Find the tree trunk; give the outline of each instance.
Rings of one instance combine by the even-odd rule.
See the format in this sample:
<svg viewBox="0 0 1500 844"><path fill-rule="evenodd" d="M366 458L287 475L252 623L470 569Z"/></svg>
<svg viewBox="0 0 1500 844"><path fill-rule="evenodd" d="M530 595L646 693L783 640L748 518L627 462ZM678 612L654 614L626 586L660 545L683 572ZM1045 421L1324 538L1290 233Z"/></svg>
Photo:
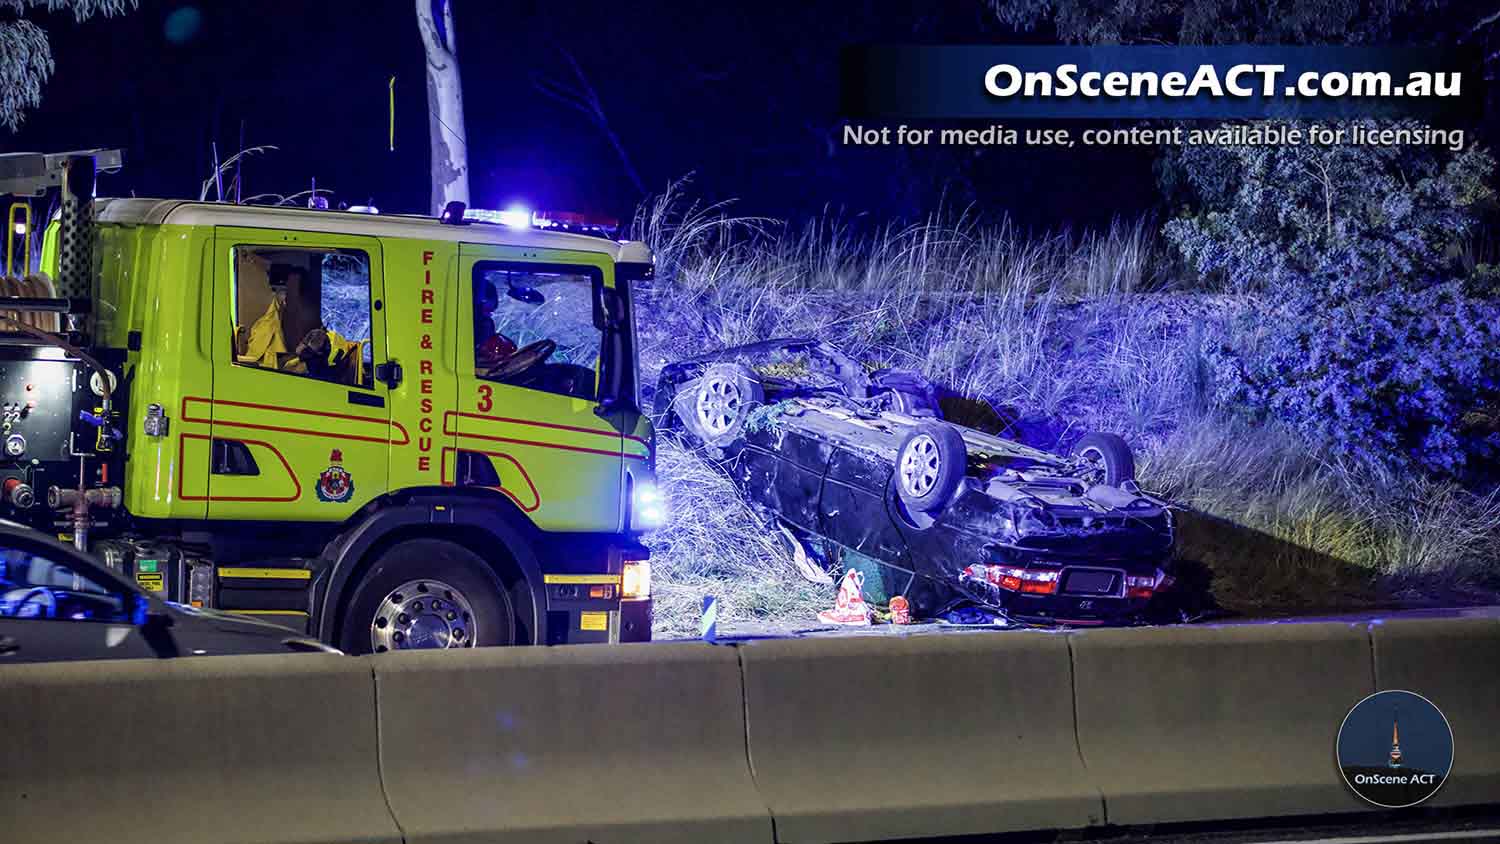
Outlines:
<svg viewBox="0 0 1500 844"><path fill-rule="evenodd" d="M435 216L451 201L469 202L469 175L462 93L450 0L415 0L418 24L425 51L431 157L431 192L432 212Z"/></svg>

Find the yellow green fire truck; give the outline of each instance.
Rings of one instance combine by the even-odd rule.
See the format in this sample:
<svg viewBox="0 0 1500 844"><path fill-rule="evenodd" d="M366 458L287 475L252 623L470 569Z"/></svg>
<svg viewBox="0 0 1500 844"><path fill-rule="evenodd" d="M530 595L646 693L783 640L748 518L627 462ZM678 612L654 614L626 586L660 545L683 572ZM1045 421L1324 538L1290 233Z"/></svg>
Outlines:
<svg viewBox="0 0 1500 844"><path fill-rule="evenodd" d="M455 202L438 218L160 199L94 199L96 172L120 166L118 151L0 156L0 194L35 195L55 187L61 206L41 232L40 267L22 266L33 230L25 204L11 206L5 289L0 291L0 508L5 518L64 536L169 601L266 617L355 653L420 648L649 640L650 556L638 537L660 523L652 427L639 408L632 286L653 273L650 250L558 219L501 226L474 220Z"/></svg>

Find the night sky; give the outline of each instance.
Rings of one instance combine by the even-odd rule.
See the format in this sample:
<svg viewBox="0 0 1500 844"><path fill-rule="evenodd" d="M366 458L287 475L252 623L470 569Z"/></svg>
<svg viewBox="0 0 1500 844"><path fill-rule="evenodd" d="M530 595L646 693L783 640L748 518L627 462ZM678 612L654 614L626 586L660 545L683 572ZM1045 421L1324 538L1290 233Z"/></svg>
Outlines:
<svg viewBox="0 0 1500 844"><path fill-rule="evenodd" d="M1364 702L1350 713L1343 727L1343 735L1339 747L1342 764L1352 766L1386 767L1391 747L1392 723L1399 711L1401 747L1404 767L1442 773L1446 773L1454 757L1462 752L1462 747L1452 747L1449 743L1450 728L1439 713L1412 694L1404 692L1377 696Z"/></svg>
<svg viewBox="0 0 1500 844"><path fill-rule="evenodd" d="M583 211L627 218L640 199L607 139L585 117L539 92L534 77L572 81L564 51L577 58L648 193L692 172L694 194L707 201L736 200L733 212L798 220L830 211L855 223L918 219L942 207L1037 228L1095 225L1149 211L1169 217L1156 185L1154 148L846 149L839 141L838 48L855 43L1056 43L1047 24L1028 34L999 25L983 0L843 0L839 2L637 3L453 0L466 101L473 205ZM237 149L242 121L246 145L275 144L281 150L246 164L246 193L305 191L313 178L347 204L373 202L386 211L428 211L428 134L423 54L411 0L144 0L133 14L76 25L67 14L30 13L51 37L58 70L17 136L0 130L0 151L124 146L126 171L102 183L104 195L195 196L211 169L213 141L224 156ZM1458 0L1449 17L1425 16L1400 24L1404 38L1420 43L1432 36L1415 30L1475 19ZM387 79L396 76L396 151L387 150Z"/></svg>
<svg viewBox="0 0 1500 844"><path fill-rule="evenodd" d="M839 45L867 41L1016 41L977 0L746 4L453 1L465 92L474 205L493 208L512 204L628 216L639 198L607 141L585 118L537 91L533 75L569 80L563 49L578 59L648 191L693 172L693 192L709 201L736 199L735 212L797 220L830 209L849 219L918 218L944 203L1038 227L1099 222L1151 208L1157 201L1150 149L1100 153L1024 150L982 153L979 179L954 182L955 156L975 157L973 151L845 149L838 142L837 59ZM246 145L276 144L281 150L246 164L246 193L304 191L312 178L351 205L372 201L386 211L427 211L427 121L423 55L412 4L401 0L144 2L129 16L75 25L67 15L32 15L51 35L57 66L42 103L15 137L0 132L0 150L49 150L122 145L128 166L101 186L103 194L194 196L211 170L211 141L225 154L236 149L242 120ZM387 151L387 79L396 75L396 152Z"/></svg>

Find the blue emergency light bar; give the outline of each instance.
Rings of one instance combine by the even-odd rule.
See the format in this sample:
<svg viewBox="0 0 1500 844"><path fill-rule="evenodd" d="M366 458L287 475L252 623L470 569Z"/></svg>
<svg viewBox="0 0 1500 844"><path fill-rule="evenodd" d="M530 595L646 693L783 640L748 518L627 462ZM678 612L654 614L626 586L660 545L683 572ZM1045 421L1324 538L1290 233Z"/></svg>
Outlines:
<svg viewBox="0 0 1500 844"><path fill-rule="evenodd" d="M593 217L571 212L530 211L519 206L503 210L468 208L462 213L465 222L481 222L517 228L529 228L551 231L561 231L612 239L619 227L618 221L610 218Z"/></svg>

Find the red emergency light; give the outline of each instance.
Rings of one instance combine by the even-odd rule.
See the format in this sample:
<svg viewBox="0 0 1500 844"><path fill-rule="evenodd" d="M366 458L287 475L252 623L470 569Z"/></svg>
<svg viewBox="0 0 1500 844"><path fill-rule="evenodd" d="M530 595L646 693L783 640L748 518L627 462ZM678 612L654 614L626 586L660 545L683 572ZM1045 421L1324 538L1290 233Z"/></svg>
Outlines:
<svg viewBox="0 0 1500 844"><path fill-rule="evenodd" d="M485 222L516 228L529 228L548 231L559 231L613 239L620 225L617 219L574 212L544 211L529 211L524 208L514 207L504 210L467 208L462 213L463 220Z"/></svg>
<svg viewBox="0 0 1500 844"><path fill-rule="evenodd" d="M607 237L613 237L618 230L619 224L617 219L574 212L544 211L536 211L531 214L532 227L547 230L558 230Z"/></svg>

